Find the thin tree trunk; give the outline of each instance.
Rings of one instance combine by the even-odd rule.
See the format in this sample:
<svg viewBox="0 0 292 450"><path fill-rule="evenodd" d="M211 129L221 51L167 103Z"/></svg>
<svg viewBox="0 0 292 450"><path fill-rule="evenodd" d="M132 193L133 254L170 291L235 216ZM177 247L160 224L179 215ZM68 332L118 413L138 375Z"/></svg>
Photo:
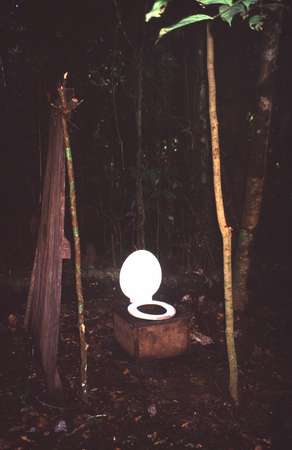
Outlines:
<svg viewBox="0 0 292 450"><path fill-rule="evenodd" d="M221 166L220 159L220 152L218 123L216 101L216 84L214 62L214 41L208 24L207 26L207 66L209 94L209 113L211 132L212 158L213 164L213 173L216 209L218 222L223 242L223 262L224 284L225 310L225 326L226 340L229 368L229 391L231 396L235 403L238 403L238 378L237 357L235 349L234 336L233 301L232 288L232 230L227 224L225 215L222 191Z"/></svg>
<svg viewBox="0 0 292 450"><path fill-rule="evenodd" d="M248 287L248 278L250 270L252 253L257 227L261 211L266 171L266 162L270 144L270 131L273 101L273 95L279 48L279 43L281 32L281 21L282 13L279 8L274 15L272 20L266 24L263 34L262 49L260 63L260 71L257 86L258 95L255 114L251 122L248 167L244 202L240 227L239 231L237 252L235 260L234 280L235 306L237 310L244 310L248 303L249 292ZM282 0L277 0L277 4L281 5Z"/></svg>
<svg viewBox="0 0 292 450"><path fill-rule="evenodd" d="M114 120L117 137L120 149L121 167L122 171L126 170L125 169L124 148L124 143L121 135L119 119L118 112L116 94L116 88L114 80L112 80L113 85L112 94L113 110L114 116Z"/></svg>
<svg viewBox="0 0 292 450"><path fill-rule="evenodd" d="M156 204L156 253L157 257L159 257L160 251L160 202L159 198L160 194L159 192L157 197Z"/></svg>
<svg viewBox="0 0 292 450"><path fill-rule="evenodd" d="M62 122L67 168L67 172L69 184L70 208L74 242L75 256L75 275L76 291L78 303L78 318L81 353L81 391L84 399L86 397L87 391L87 346L85 334L84 313L84 300L82 291L81 266L80 241L76 207L76 196L72 155L67 124L67 117L70 110L68 107L65 96L64 86L60 86L58 91L61 102L62 112Z"/></svg>
<svg viewBox="0 0 292 450"><path fill-rule="evenodd" d="M136 192L137 214L136 241L137 249L145 249L145 230L144 226L145 222L145 210L144 206L143 183L142 177L143 169L143 154L142 131L142 113L143 91L143 71L142 62L143 54L141 48L138 63L138 81L137 104L137 138L138 143L137 147L136 168L137 172L136 181Z"/></svg>

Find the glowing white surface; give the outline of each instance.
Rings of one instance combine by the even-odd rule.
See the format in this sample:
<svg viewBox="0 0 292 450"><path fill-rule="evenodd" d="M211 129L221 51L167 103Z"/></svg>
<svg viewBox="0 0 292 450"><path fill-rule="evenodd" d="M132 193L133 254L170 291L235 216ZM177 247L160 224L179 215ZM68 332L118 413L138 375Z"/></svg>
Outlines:
<svg viewBox="0 0 292 450"><path fill-rule="evenodd" d="M138 303L131 303L128 307L128 312L134 317L146 320L163 320L168 319L174 316L176 312L175 308L171 305L167 303L153 300L149 301L151 302L143 303L144 304ZM140 306L144 306L146 305L156 305L160 306L166 310L165 312L161 314L157 314L145 313L139 310L138 307Z"/></svg>
<svg viewBox="0 0 292 450"><path fill-rule="evenodd" d="M161 283L162 275L160 264L157 258L150 252L146 250L138 250L129 255L124 262L121 269L119 278L121 290L129 298L131 303L128 307L128 311L132 316L146 320L163 320L168 319L174 316L176 312L174 307L164 302L160 302L152 300L152 296L156 293L159 288ZM165 312L161 314L149 314L138 310L138 307L143 305L158 305L165 309Z"/></svg>

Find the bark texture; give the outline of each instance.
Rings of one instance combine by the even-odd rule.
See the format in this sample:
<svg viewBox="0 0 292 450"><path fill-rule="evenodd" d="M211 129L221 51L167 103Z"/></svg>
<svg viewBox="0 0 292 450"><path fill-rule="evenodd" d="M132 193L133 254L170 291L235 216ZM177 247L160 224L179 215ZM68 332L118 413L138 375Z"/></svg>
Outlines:
<svg viewBox="0 0 292 450"><path fill-rule="evenodd" d="M84 398L87 394L87 346L85 333L84 312L84 301L82 289L81 270L81 263L80 240L77 214L76 201L75 182L71 148L69 134L67 124L67 117L70 112L70 108L68 106L65 95L65 90L63 86L58 89L61 105L62 116L61 117L64 141L62 142L65 149L67 172L69 185L70 205L71 221L74 241L75 259L75 281L78 304L78 320L80 341L81 361L81 391Z"/></svg>
<svg viewBox="0 0 292 450"><path fill-rule="evenodd" d="M223 244L223 262L224 284L225 310L225 328L227 351L229 366L229 390L231 397L238 404L238 376L237 357L235 348L234 335L233 301L232 286L232 230L227 224L225 215L222 190L220 151L218 123L216 100L216 83L214 61L214 40L210 30L210 26L207 24L207 66L209 94L209 113L211 133L212 158L213 166L213 174L215 198L217 217Z"/></svg>
<svg viewBox="0 0 292 450"><path fill-rule="evenodd" d="M44 372L49 395L55 399L62 397L62 385L57 365L57 354L58 348L61 293L62 266L64 235L64 221L65 187L63 139L62 127L60 114L56 109L52 109L51 115L48 153L42 200L41 217L36 250L29 291L25 317L25 328L31 331Z"/></svg>
<svg viewBox="0 0 292 450"><path fill-rule="evenodd" d="M235 309L243 311L247 306L249 297L248 280L251 265L252 251L256 235L256 231L260 216L263 197L266 169L266 162L270 145L270 140L271 122L274 90L281 31L282 12L279 8L274 11L273 19L266 23L262 38L262 46L259 65L260 69L257 87L257 95L255 112L250 123L250 134L248 167L245 192L245 196L240 227L238 235L238 241L234 272L234 291ZM276 7L282 4L282 0L277 0L275 3Z"/></svg>

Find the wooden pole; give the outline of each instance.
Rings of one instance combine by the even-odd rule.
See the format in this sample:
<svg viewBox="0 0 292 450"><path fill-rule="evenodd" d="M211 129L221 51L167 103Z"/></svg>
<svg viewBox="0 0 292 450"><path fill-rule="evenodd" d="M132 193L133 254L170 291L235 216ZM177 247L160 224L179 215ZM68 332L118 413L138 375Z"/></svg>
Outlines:
<svg viewBox="0 0 292 450"><path fill-rule="evenodd" d="M71 147L67 124L67 117L71 110L68 106L65 96L65 89L63 84L58 89L58 93L61 101L62 119L63 134L64 136L65 152L67 172L69 184L70 206L71 218L74 242L75 256L75 275L76 291L78 303L78 320L80 340L81 362L81 391L84 399L86 397L87 391L87 350L88 346L86 342L84 318L84 300L82 291L81 268L81 261L80 242L76 203L76 195ZM64 76L65 81L66 76Z"/></svg>
<svg viewBox="0 0 292 450"><path fill-rule="evenodd" d="M234 337L233 297L232 286L232 229L228 225L226 220L223 200L220 153L218 122L216 99L216 83L214 63L214 40L208 23L207 28L207 65L209 96L209 113L211 133L212 158L213 164L213 174L215 198L217 218L223 243L223 262L224 284L225 310L225 329L227 350L229 366L229 391L231 396L235 403L238 403L238 376L237 357L235 348Z"/></svg>

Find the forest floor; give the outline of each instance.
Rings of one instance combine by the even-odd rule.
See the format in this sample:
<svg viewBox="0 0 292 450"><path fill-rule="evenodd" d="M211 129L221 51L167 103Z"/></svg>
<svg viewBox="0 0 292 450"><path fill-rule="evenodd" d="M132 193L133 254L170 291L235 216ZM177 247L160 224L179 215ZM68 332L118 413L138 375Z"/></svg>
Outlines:
<svg viewBox="0 0 292 450"><path fill-rule="evenodd" d="M49 449L75 450L182 449L225 450L287 450L292 448L291 318L286 304L276 311L268 306L255 308L243 317L236 316L235 329L239 364L240 404L236 408L228 396L228 371L224 333L224 306L218 289L206 282L190 283L181 287L161 288L156 298L173 304L180 312L190 314L190 346L187 353L176 357L158 360L135 359L123 351L114 338L112 313L122 296L116 282L90 280L84 283L88 352L88 403L78 401L79 384L79 338L77 326L77 307L71 291L67 286L63 293L58 361L68 399L64 405L59 406L50 403L47 398L42 374L32 356L30 337L24 332L23 319L26 298L24 291L14 295L14 300L2 315L0 334L1 367L0 372L0 450ZM12 295L7 289L0 297Z"/></svg>

